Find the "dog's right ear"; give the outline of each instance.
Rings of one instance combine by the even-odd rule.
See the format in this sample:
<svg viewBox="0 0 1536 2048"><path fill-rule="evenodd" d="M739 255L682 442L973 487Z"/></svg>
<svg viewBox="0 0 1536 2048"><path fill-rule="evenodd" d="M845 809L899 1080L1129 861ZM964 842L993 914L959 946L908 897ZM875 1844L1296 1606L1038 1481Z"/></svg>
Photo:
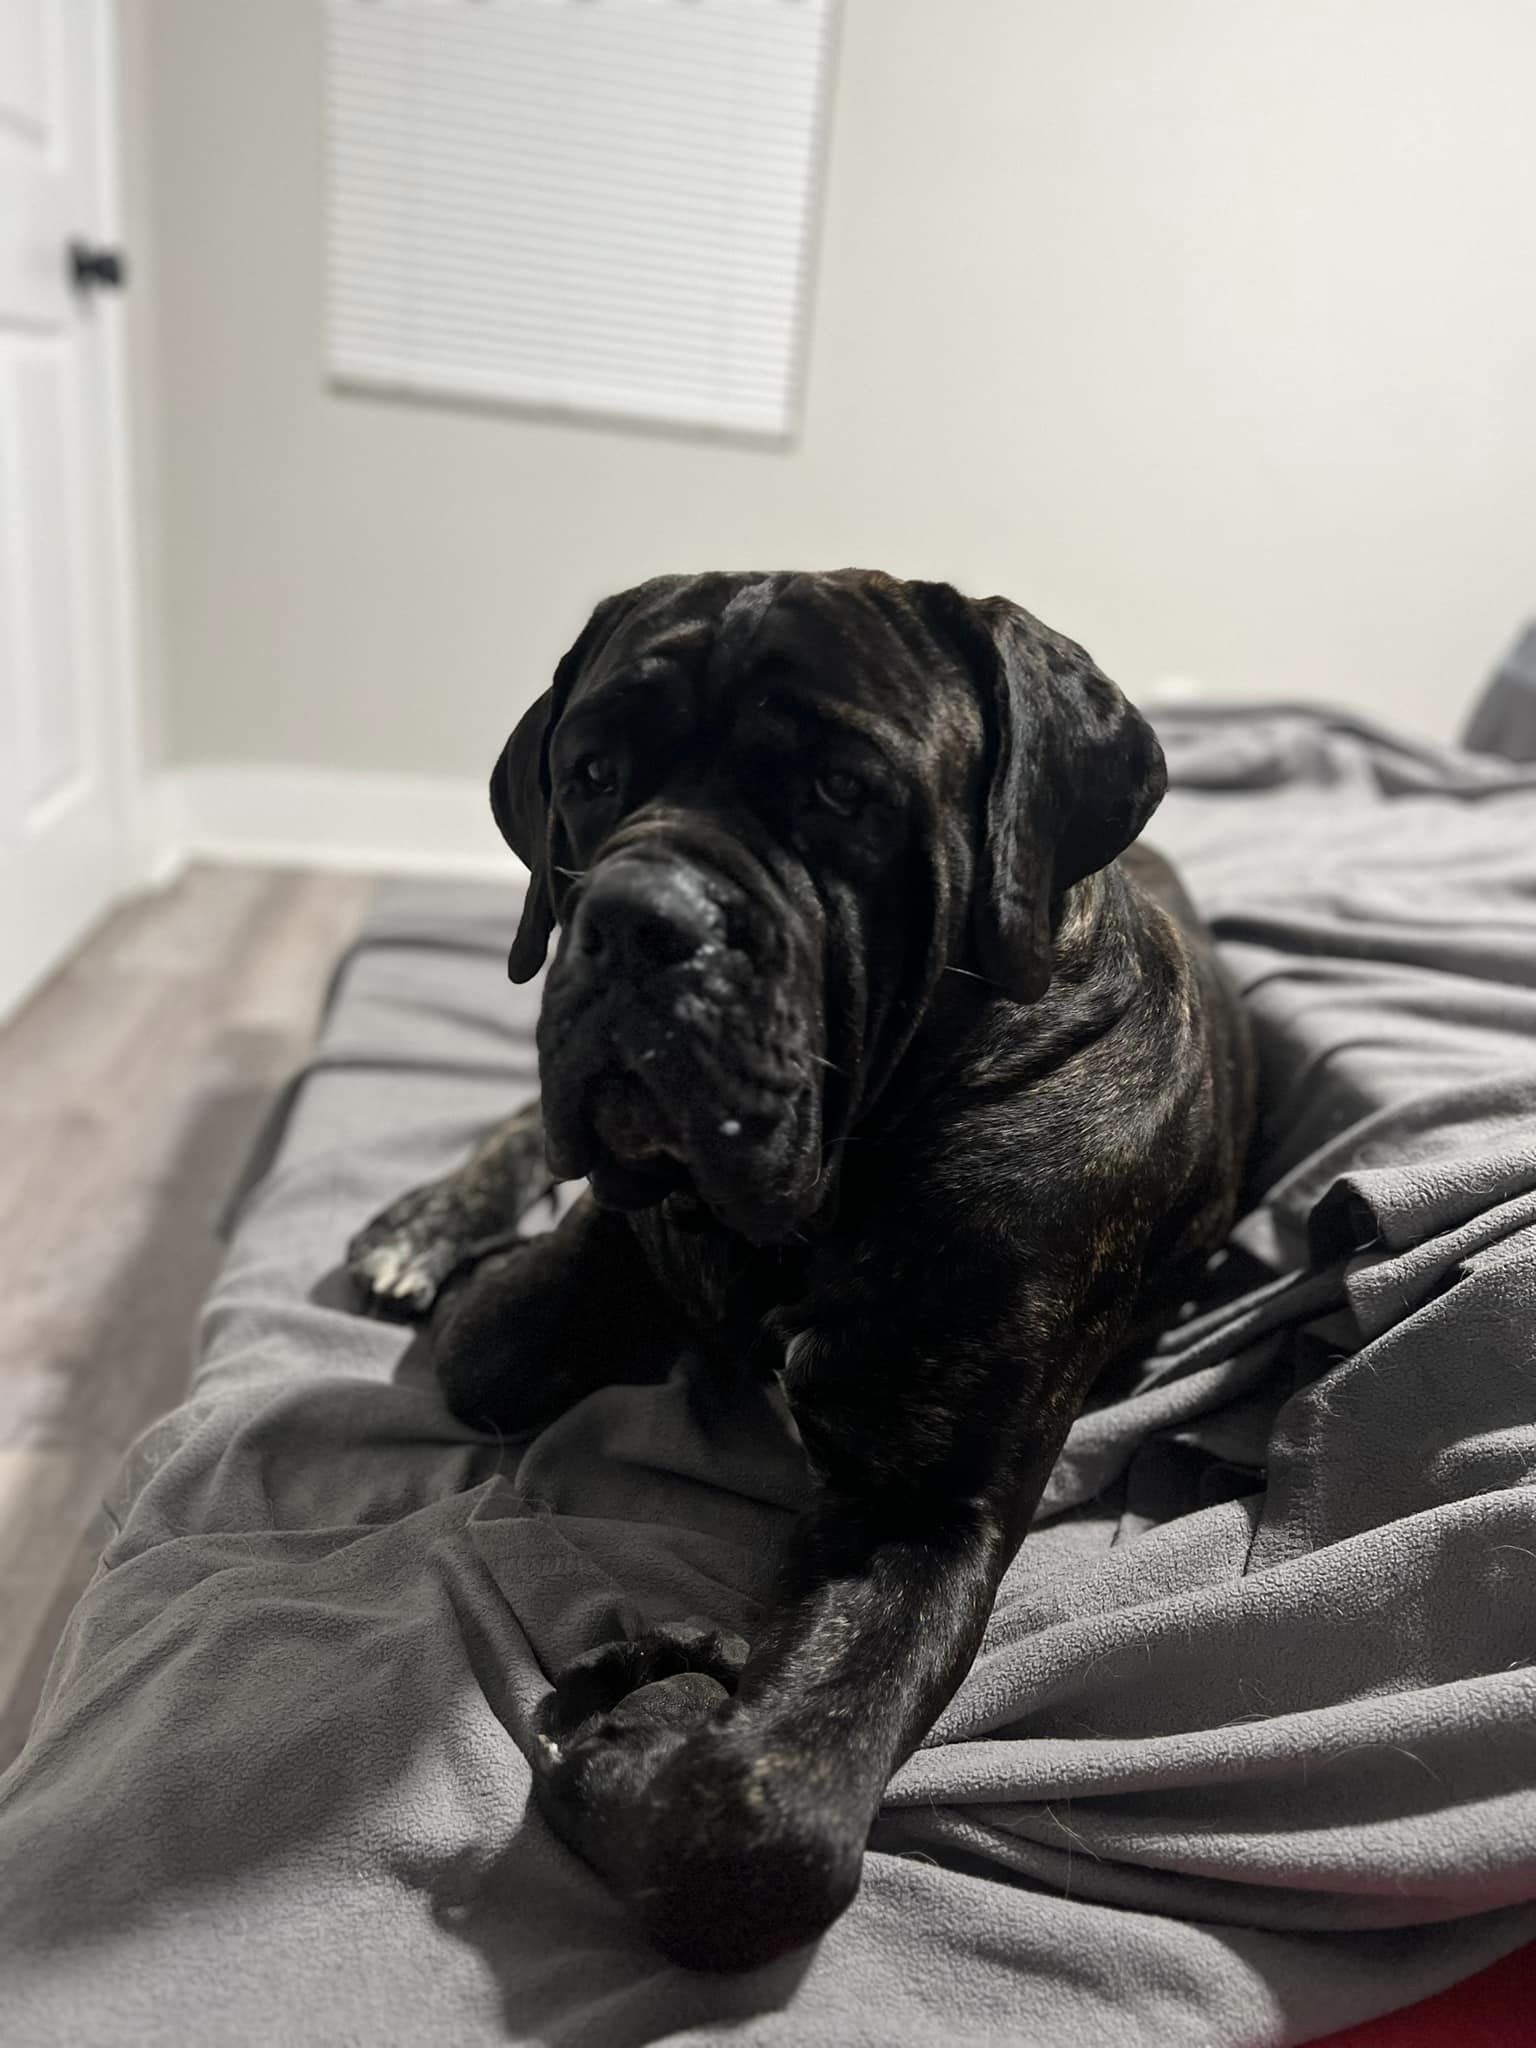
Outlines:
<svg viewBox="0 0 1536 2048"><path fill-rule="evenodd" d="M528 982L543 965L556 921L553 874L563 855L563 838L552 812L549 754L553 732L580 671L615 623L624 600L610 597L599 604L575 643L560 660L551 685L524 714L503 749L490 778L490 807L501 834L530 872L521 920L509 955L508 972L513 983Z"/></svg>
<svg viewBox="0 0 1536 2048"><path fill-rule="evenodd" d="M555 922L551 892L548 820L547 740L554 694L550 688L530 707L510 736L491 776L490 797L493 816L506 842L530 870L520 923L508 959L508 975L515 984L529 981L543 964Z"/></svg>

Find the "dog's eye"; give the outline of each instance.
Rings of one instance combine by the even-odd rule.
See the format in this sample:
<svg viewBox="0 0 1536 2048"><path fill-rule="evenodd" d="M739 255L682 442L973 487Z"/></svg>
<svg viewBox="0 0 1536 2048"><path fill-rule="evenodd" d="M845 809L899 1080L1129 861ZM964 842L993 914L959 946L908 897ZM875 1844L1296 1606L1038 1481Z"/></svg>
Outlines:
<svg viewBox="0 0 1536 2048"><path fill-rule="evenodd" d="M574 779L582 794L594 797L610 795L617 789L619 781L619 766L612 757L597 752L585 757L576 764Z"/></svg>
<svg viewBox="0 0 1536 2048"><path fill-rule="evenodd" d="M843 816L851 816L860 806L866 793L864 784L857 776L844 770L829 769L823 771L814 782L813 793L819 805Z"/></svg>

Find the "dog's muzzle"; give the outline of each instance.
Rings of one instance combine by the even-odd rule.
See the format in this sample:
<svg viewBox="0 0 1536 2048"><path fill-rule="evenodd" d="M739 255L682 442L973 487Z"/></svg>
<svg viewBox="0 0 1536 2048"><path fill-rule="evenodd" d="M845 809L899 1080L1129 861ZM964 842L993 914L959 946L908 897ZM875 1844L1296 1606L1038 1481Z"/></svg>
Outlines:
<svg viewBox="0 0 1536 2048"><path fill-rule="evenodd" d="M735 882L692 860L659 852L616 854L593 867L573 905L551 973L539 1024L540 1069L551 1167L564 1178L588 1177L598 1202L621 1209L651 1206L672 1194L689 1191L726 1226L764 1243L794 1226L820 1167L814 1006L804 1000L806 971L762 907L751 904Z"/></svg>

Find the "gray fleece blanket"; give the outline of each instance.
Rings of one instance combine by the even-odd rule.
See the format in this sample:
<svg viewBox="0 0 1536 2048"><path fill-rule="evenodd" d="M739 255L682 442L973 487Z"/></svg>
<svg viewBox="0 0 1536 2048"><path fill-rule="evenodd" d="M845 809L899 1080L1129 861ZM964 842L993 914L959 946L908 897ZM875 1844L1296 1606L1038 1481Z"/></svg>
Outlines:
<svg viewBox="0 0 1536 2048"><path fill-rule="evenodd" d="M705 1427L674 1384L599 1393L531 1442L493 1442L448 1420L408 1334L349 1314L334 1270L347 1235L386 1197L446 1167L533 1082L533 994L504 981L512 891L393 886L343 973L320 1051L244 1210L203 1324L195 1395L137 1446L110 1506L115 1531L58 1655L31 1744L0 1784L0 2036L7 2044L576 2044L1137 2043L1146 2048L1293 2043L1430 1993L1536 1936L1536 768L1409 746L1358 725L1287 710L1180 718L1164 730L1177 784L1153 836L1182 863L1253 1006L1267 1078L1252 1202L1207 1298L1147 1361L1138 1390L1076 1426L970 1678L890 1789L856 1905L816 1949L744 1978L694 1978L659 1964L608 1894L528 1810L530 1716L553 1671L587 1646L655 1618L703 1612L750 1636L805 1475L769 1396Z"/></svg>

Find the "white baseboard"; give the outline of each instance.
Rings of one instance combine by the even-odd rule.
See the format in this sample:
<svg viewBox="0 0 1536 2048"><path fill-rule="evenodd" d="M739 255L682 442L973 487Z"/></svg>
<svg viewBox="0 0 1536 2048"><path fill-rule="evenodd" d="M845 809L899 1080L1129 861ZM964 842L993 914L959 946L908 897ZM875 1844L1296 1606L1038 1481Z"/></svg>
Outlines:
<svg viewBox="0 0 1536 2048"><path fill-rule="evenodd" d="M198 859L352 872L434 875L517 883L527 872L503 843L490 814L485 784L481 781L368 773L349 774L292 766L200 765L164 771L151 790L152 846L148 865L153 882L169 881L187 861Z"/></svg>

